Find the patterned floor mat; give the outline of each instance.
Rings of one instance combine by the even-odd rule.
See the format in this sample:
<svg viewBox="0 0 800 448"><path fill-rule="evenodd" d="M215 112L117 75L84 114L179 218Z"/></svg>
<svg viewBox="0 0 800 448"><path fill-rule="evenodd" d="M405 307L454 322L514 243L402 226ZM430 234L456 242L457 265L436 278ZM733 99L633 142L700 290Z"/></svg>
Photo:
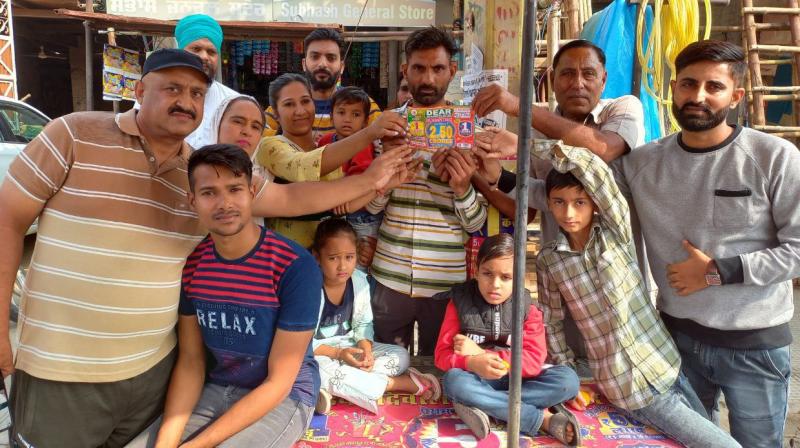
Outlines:
<svg viewBox="0 0 800 448"><path fill-rule="evenodd" d="M329 415L315 415L305 438L295 445L296 448L337 447L400 447L457 448L461 447L482 448L498 448L506 446L507 434L503 426L494 425L491 434L485 439L477 441L472 433L455 414L449 402L443 397L439 402L427 402L410 395L386 394L381 401L378 414L373 414L347 402L336 400ZM583 447L622 448L680 447L658 432L631 419L610 404L596 403L577 416L582 427ZM534 438L520 437L520 447L558 447L562 445L553 438L542 435Z"/></svg>

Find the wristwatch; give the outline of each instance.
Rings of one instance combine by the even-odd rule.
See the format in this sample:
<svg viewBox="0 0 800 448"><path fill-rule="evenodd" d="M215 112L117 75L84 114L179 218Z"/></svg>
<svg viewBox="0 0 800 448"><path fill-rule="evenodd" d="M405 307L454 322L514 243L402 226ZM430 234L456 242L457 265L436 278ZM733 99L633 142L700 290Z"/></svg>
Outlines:
<svg viewBox="0 0 800 448"><path fill-rule="evenodd" d="M718 286L722 285L721 277L715 262L712 259L708 266L705 274L705 278L707 286Z"/></svg>

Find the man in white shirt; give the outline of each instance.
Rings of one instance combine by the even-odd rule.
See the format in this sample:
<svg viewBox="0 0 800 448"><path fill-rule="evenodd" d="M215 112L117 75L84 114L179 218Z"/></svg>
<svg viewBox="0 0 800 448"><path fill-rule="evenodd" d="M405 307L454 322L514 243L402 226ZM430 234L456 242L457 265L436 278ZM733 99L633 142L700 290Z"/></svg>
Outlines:
<svg viewBox="0 0 800 448"><path fill-rule="evenodd" d="M194 14L182 18L177 24L175 30L175 37L179 47L200 57L203 62L204 70L210 79L215 79L223 37L223 33L219 24L210 16L203 14ZM212 129L214 125L213 120L214 112L226 98L238 95L238 93L217 81L213 81L206 94L204 105L204 113L202 121L199 127L184 140L195 149L205 145L218 143L214 140L216 134Z"/></svg>

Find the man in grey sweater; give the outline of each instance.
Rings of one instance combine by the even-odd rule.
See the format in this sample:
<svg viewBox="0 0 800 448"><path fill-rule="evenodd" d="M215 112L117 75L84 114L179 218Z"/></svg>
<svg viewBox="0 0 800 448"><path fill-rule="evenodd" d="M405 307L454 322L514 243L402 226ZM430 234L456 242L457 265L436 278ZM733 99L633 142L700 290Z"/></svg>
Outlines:
<svg viewBox="0 0 800 448"><path fill-rule="evenodd" d="M640 148L615 162L620 186L635 204L648 250L649 261L660 292L658 306L681 354L682 369L710 414L717 420L719 394L725 393L732 436L745 447L781 447L788 404L791 332L788 325L793 313L791 278L800 276L800 209L796 206L800 193L800 154L795 146L784 140L747 128L726 124L726 115L744 98L742 79L746 68L742 48L726 42L702 41L689 45L676 57L676 81L672 81L673 112L683 131Z"/></svg>

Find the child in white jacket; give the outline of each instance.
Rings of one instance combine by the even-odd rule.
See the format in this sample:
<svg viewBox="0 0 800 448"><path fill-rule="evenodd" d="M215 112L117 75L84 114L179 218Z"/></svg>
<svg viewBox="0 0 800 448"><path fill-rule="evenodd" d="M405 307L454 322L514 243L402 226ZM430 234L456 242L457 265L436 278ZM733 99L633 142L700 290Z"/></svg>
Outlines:
<svg viewBox="0 0 800 448"><path fill-rule="evenodd" d="M409 366L409 352L400 346L373 342L372 316L369 285L365 273L356 270L356 233L346 220L336 218L322 221L316 231L312 251L320 265L323 275L323 289L321 293L320 320L312 341L315 358L319 364L321 383L317 412L326 413L330 410L331 395L343 398L374 413L378 412L377 401L387 391L413 394L430 401L437 400L441 394L440 385L436 377L430 374L423 374Z"/></svg>

